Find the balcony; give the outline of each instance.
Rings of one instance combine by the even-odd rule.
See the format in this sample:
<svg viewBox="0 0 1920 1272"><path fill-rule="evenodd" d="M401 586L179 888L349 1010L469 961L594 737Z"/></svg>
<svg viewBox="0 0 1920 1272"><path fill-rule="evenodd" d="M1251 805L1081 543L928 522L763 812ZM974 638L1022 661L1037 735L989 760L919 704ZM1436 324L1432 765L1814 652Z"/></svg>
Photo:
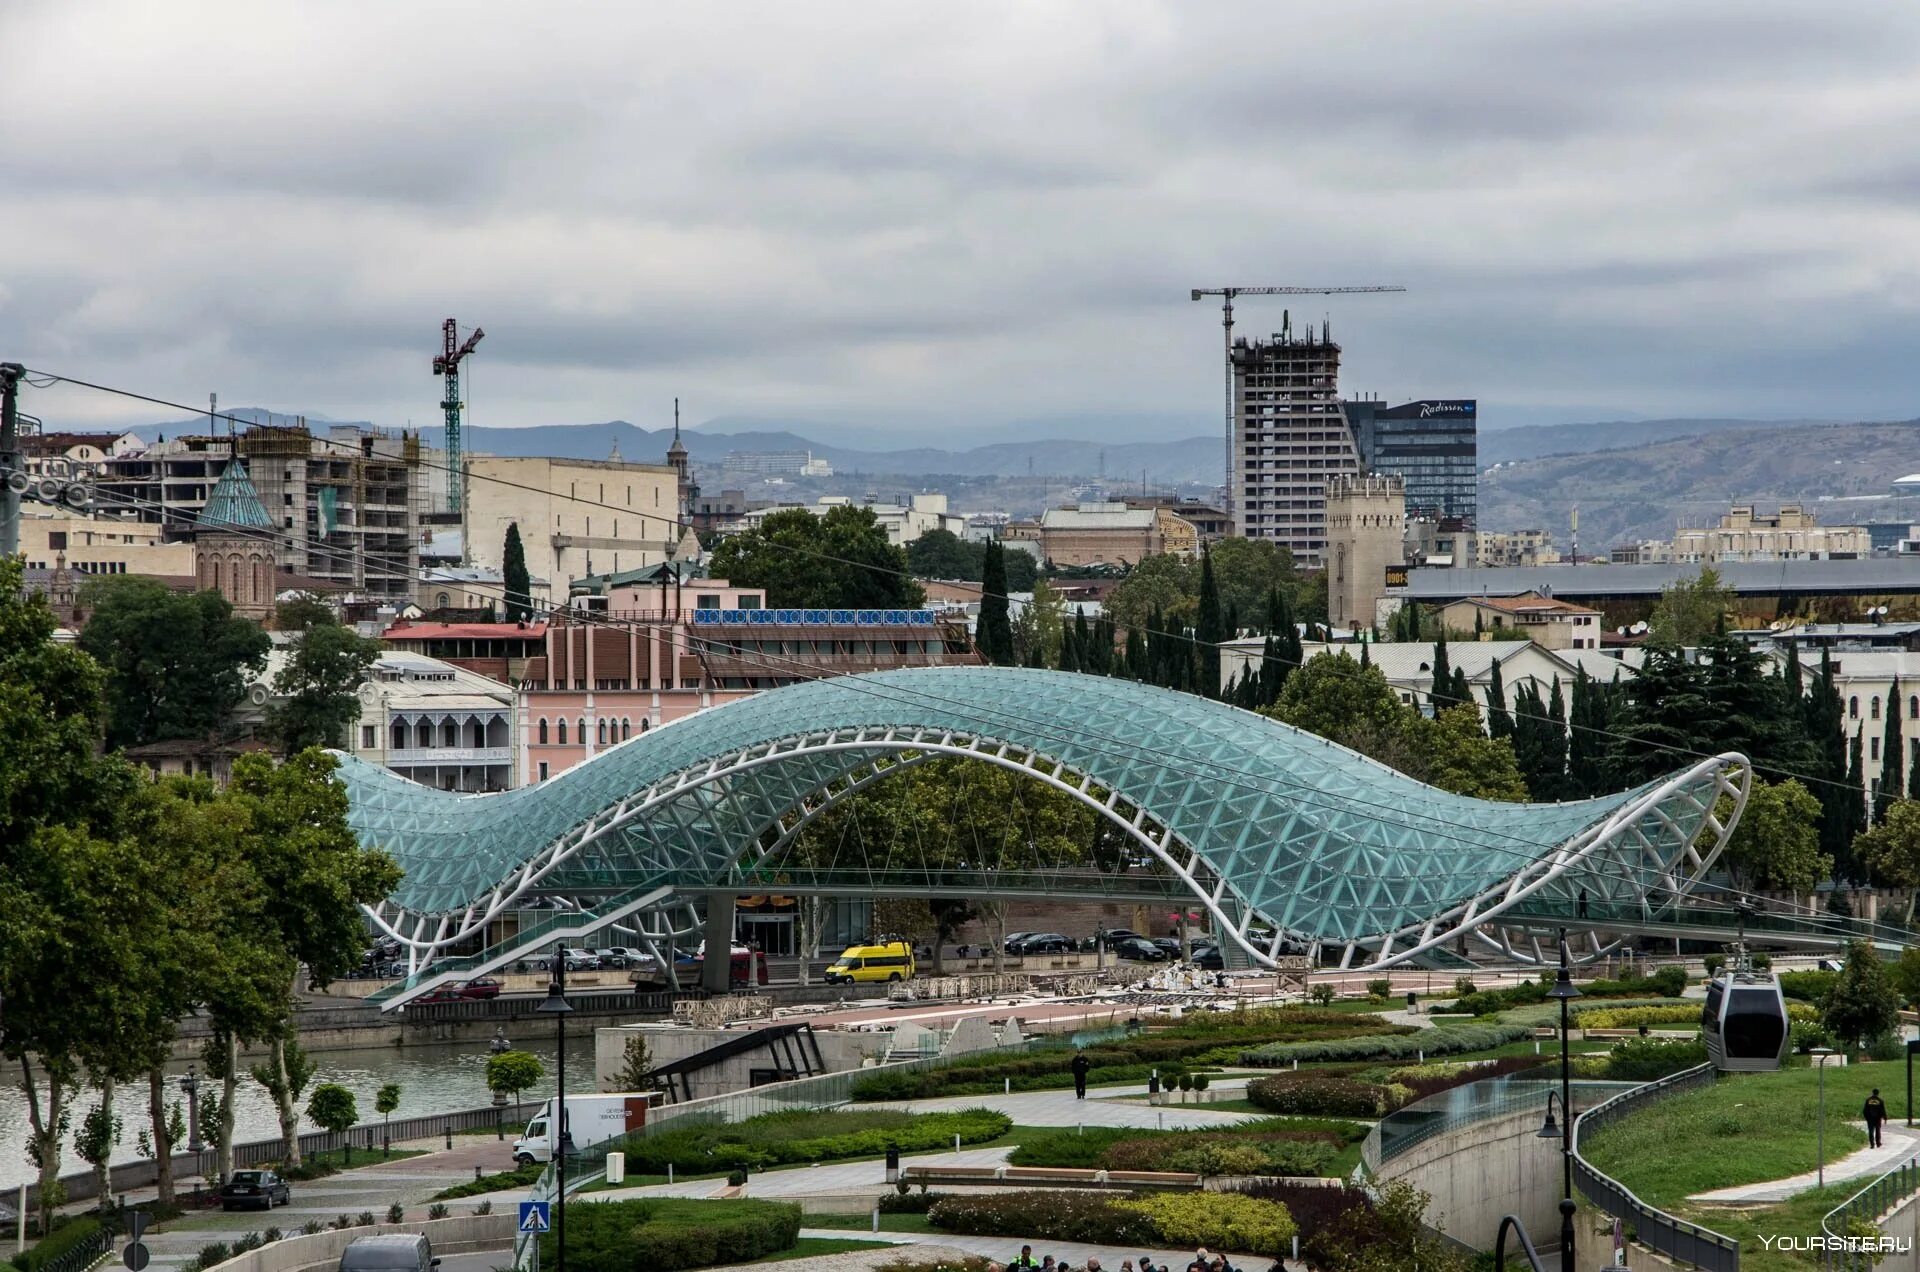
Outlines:
<svg viewBox="0 0 1920 1272"><path fill-rule="evenodd" d="M414 766L504 764L512 761L512 748L507 746L477 748L467 747L446 747L391 749L386 753L387 767L409 767Z"/></svg>

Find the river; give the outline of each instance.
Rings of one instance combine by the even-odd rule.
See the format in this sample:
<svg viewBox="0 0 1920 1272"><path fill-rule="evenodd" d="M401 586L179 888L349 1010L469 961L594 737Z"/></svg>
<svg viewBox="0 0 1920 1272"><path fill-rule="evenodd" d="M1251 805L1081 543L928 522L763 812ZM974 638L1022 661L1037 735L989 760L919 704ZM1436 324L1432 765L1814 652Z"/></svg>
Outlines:
<svg viewBox="0 0 1920 1272"><path fill-rule="evenodd" d="M492 1102L484 1081L487 1041L466 1044L375 1048L315 1053L316 1071L306 1090L330 1081L353 1091L362 1123L379 1120L373 1106L376 1091L389 1082L402 1087L396 1116L413 1116L482 1107ZM24 1154L30 1128L27 1104L16 1068L0 1087L0 1189L34 1181L37 1173ZM235 1142L274 1138L280 1133L271 1097L257 1082L244 1073L236 1089ZM123 1122L113 1162L139 1160L137 1137L149 1124L147 1083L144 1079L116 1090L114 1105ZM567 1040L568 1086L574 1090L594 1090L593 1037L590 1031ZM83 1171L88 1165L73 1152L72 1140L86 1112L97 1105L98 1092L85 1091L73 1103L70 1133L63 1144L61 1174ZM551 1040L540 1044L510 1034L517 1047L536 1055L548 1071L542 1083L523 1095L526 1100L553 1094L555 1049ZM186 1063L169 1066L171 1096L186 1104L175 1078L186 1073ZM318 1129L302 1117L301 1130Z"/></svg>

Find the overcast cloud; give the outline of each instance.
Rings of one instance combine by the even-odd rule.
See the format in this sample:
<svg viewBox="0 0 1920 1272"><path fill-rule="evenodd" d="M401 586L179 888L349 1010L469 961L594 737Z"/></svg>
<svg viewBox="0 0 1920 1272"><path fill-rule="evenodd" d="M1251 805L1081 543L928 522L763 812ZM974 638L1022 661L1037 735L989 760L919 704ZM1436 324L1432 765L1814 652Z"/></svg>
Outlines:
<svg viewBox="0 0 1920 1272"><path fill-rule="evenodd" d="M472 423L504 426L623 418L658 427L677 393L695 421L724 415L819 421L821 437L957 445L1044 416L1083 436L1139 436L1146 415L1210 430L1220 401L1218 308L1188 301L1191 286L1404 283L1408 295L1309 300L1296 314L1332 314L1350 391L1481 398L1487 427L1640 414L1910 418L1920 335L1920 8L1879 4L1406 2L1384 3L688 3L0 0L0 357L171 398L437 424L430 360L447 314L488 330L468 393ZM162 419L167 413L76 392L33 392L30 408L61 424ZM1244 334L1277 328L1279 301L1246 302Z"/></svg>

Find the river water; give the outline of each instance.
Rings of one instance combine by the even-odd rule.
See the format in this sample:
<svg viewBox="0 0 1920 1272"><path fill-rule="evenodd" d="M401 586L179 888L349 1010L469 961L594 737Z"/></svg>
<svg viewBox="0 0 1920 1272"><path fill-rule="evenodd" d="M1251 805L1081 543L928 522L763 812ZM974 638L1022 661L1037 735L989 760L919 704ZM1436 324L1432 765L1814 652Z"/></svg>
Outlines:
<svg viewBox="0 0 1920 1272"><path fill-rule="evenodd" d="M489 1106L492 1098L484 1083L487 1040L472 1043L334 1051L314 1054L316 1069L306 1093L323 1082L338 1083L354 1093L362 1123L379 1120L372 1105L378 1088L390 1082L402 1087L396 1118ZM0 1188L12 1188L37 1178L25 1152L30 1126L26 1099L14 1069L0 1087ZM270 1096L250 1075L243 1074L236 1090L235 1143L278 1137L278 1122ZM149 1124L147 1082L142 1080L116 1090L114 1105L124 1125L113 1159L115 1163L141 1158L135 1139ZM568 1038L567 1057L569 1090L595 1090L592 1034ZM529 1100L553 1095L556 1051L550 1037L544 1044L512 1035L515 1046L538 1057L547 1071L542 1083L522 1095ZM72 1131L76 1133L86 1112L98 1103L98 1092L86 1090L73 1102ZM63 1147L62 1174L87 1170L87 1164L73 1153L71 1131ZM169 1093L186 1105L175 1079L186 1073L187 1065L169 1065ZM302 1131L318 1129L302 1118Z"/></svg>

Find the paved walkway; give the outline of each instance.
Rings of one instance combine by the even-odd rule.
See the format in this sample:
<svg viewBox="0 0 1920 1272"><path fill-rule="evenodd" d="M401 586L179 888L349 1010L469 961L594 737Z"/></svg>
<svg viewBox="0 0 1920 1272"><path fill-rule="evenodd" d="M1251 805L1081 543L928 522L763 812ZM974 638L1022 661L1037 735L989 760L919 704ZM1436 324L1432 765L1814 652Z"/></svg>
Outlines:
<svg viewBox="0 0 1920 1272"><path fill-rule="evenodd" d="M1920 1151L1920 1133L1889 1123L1883 1125L1883 1146L1863 1148L1826 1166L1824 1174L1827 1184L1877 1177ZM1781 1202L1819 1185L1819 1175L1813 1170L1787 1178L1690 1195L1689 1200L1712 1204L1748 1204ZM1856 1123L1864 1130L1865 1123Z"/></svg>

